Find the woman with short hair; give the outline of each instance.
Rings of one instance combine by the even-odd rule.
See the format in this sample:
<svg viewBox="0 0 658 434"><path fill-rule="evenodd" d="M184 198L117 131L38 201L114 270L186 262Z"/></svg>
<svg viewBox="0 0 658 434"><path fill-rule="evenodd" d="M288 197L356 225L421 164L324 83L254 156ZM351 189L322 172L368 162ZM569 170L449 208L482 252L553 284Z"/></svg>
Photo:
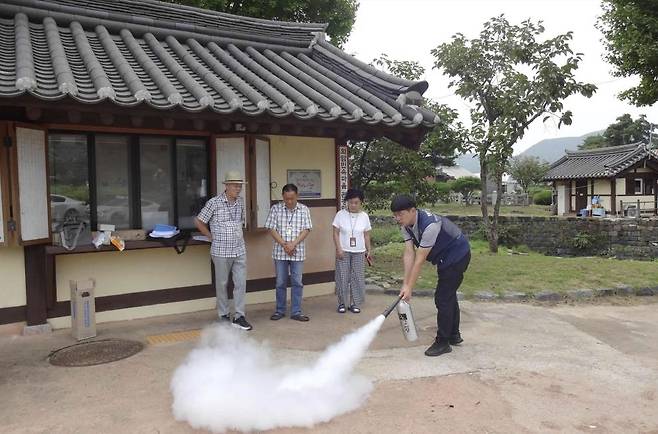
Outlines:
<svg viewBox="0 0 658 434"><path fill-rule="evenodd" d="M347 305L352 313L360 313L362 305L365 299L365 261L372 262L370 236L371 226L368 214L362 211L364 196L362 191L355 189L349 189L345 196L346 208L337 212L333 222L333 237L336 250L336 266L335 279L338 302L337 312L345 314Z"/></svg>

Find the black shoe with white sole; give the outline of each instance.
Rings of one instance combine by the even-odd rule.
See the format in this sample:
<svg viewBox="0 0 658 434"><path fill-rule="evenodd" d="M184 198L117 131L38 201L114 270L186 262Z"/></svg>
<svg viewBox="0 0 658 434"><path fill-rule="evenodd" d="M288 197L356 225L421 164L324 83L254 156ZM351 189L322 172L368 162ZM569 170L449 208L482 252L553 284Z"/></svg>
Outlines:
<svg viewBox="0 0 658 434"><path fill-rule="evenodd" d="M224 324L230 324L231 322L230 316L228 315L223 315L219 317L219 323Z"/></svg>
<svg viewBox="0 0 658 434"><path fill-rule="evenodd" d="M248 322L244 316L241 316L233 320L233 326L239 328L243 330L252 330L252 325Z"/></svg>

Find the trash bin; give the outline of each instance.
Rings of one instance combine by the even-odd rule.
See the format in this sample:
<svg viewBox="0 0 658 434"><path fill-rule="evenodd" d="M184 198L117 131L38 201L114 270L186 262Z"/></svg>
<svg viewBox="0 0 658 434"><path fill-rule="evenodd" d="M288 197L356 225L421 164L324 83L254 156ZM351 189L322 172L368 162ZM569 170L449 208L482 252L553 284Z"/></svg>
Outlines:
<svg viewBox="0 0 658 434"><path fill-rule="evenodd" d="M70 280L71 298L71 310L72 332L73 337L77 340L82 340L94 337L96 336L95 305L94 291L95 287L95 279L89 279L85 280Z"/></svg>

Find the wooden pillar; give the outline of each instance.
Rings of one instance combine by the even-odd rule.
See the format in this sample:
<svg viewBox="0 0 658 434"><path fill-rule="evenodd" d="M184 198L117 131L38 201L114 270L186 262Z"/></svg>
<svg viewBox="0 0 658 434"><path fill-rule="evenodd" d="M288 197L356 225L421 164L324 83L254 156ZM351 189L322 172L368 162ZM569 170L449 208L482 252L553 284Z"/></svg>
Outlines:
<svg viewBox="0 0 658 434"><path fill-rule="evenodd" d="M614 215L616 214L616 178L612 178L610 182L611 182L610 188L611 190L611 214Z"/></svg>
<svg viewBox="0 0 658 434"><path fill-rule="evenodd" d="M26 292L26 318L28 326L42 325L47 323L47 314L48 290L50 286L48 282L47 261L45 249L45 245L29 245L24 247L25 270Z"/></svg>

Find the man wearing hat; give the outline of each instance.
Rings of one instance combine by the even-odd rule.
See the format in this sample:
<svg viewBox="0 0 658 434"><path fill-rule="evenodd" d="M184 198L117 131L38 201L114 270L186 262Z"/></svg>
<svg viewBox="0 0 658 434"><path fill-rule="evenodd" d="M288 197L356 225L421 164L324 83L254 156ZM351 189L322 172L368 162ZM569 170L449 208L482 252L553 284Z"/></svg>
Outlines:
<svg viewBox="0 0 658 434"><path fill-rule="evenodd" d="M463 341L459 331L460 311L456 294L470 261L470 246L467 239L456 225L445 217L434 214L427 210L417 209L415 201L409 195L399 195L392 200L391 207L395 220L400 224L405 246L403 257L404 271L404 280L400 295L404 300L409 300L412 294L412 290L417 280L424 262L428 261L437 267L438 279L435 295L435 304L437 308L437 336L434 342L424 353L428 356L438 356L452 351L451 345L460 345Z"/></svg>
<svg viewBox="0 0 658 434"><path fill-rule="evenodd" d="M215 273L218 315L221 322L231 323L227 286L229 274L232 273L234 287L233 292L235 311L232 321L233 326L245 330L251 330L252 326L247 321L245 317L246 276L246 251L243 230L245 219L245 207L244 200L240 195L242 187L246 183L238 171L227 171L224 178L225 191L209 200L198 215L195 221L197 229L206 236L212 239L211 250L211 257L214 265Z"/></svg>

